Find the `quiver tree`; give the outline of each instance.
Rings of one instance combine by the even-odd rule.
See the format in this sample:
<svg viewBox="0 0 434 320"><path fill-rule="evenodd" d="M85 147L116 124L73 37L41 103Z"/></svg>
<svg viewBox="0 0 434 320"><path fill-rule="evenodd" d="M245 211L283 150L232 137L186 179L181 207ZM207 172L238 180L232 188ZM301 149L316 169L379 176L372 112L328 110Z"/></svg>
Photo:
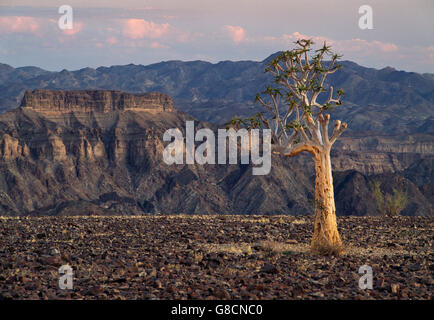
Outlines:
<svg viewBox="0 0 434 320"><path fill-rule="evenodd" d="M271 130L273 152L284 156L291 157L305 151L313 155L316 170L315 183L314 232L311 244L312 252L323 254L339 254L342 250L342 243L338 232L336 219L331 160L330 155L331 147L346 128L347 124L337 120L334 126L333 132L329 135L329 127L330 115L326 113L341 104L342 88L335 93L332 86L325 88L325 80L328 75L334 73L342 67L336 63L340 56L331 52L330 47L325 44L317 50L312 49L313 42L309 40L298 40L294 49L280 54L269 63L264 71L274 76L274 83L266 88L264 92L257 94L256 99L266 110L245 120L239 119L232 119L231 124L237 127L243 125L252 128L262 127Z"/></svg>

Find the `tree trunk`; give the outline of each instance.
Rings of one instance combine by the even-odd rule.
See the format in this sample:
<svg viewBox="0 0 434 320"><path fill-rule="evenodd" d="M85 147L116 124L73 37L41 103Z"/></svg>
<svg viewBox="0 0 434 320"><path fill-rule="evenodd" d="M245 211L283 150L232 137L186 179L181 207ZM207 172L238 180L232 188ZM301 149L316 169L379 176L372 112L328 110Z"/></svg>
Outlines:
<svg viewBox="0 0 434 320"><path fill-rule="evenodd" d="M343 252L342 244L337 227L334 196L332 171L330 155L330 147L322 147L321 149L316 151L314 156L316 172L315 185L315 197L314 232L311 244L311 251L315 253L326 254L339 254Z"/></svg>

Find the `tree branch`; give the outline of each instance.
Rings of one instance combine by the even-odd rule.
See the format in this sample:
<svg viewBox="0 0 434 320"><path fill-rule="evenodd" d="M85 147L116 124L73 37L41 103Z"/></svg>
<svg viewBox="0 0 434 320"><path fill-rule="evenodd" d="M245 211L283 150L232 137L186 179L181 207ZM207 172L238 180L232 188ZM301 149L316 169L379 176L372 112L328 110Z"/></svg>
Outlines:
<svg viewBox="0 0 434 320"><path fill-rule="evenodd" d="M311 116L308 114L305 115L306 121L306 125L308 128L314 141L319 144L322 144L322 141L320 132L318 131L318 127L315 123Z"/></svg>
<svg viewBox="0 0 434 320"><path fill-rule="evenodd" d="M308 152L314 155L319 152L317 151L320 147L315 145L311 143L300 143L288 148L282 148L281 146L277 146L273 152L274 153L289 157L291 157L295 156L304 151Z"/></svg>
<svg viewBox="0 0 434 320"><path fill-rule="evenodd" d="M332 136L330 139L330 145L334 144L334 143L337 139L343 132L347 128L347 124L346 123L342 123L342 125L340 120L337 120L335 124Z"/></svg>
<svg viewBox="0 0 434 320"><path fill-rule="evenodd" d="M328 132L328 128L330 117L330 115L329 114L325 114L324 116L321 114L319 114L318 118L322 128L322 134L324 142L324 144L328 146L330 143Z"/></svg>

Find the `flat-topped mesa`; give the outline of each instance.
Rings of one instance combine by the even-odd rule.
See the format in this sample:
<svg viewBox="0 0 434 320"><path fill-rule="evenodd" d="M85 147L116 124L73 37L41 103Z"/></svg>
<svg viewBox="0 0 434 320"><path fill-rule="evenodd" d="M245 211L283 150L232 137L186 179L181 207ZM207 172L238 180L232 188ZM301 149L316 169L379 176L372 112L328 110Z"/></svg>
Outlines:
<svg viewBox="0 0 434 320"><path fill-rule="evenodd" d="M105 90L52 90L38 89L31 91L26 91L22 100L20 108L26 108L41 112L99 112L104 113L117 110L157 111L161 112L174 110L172 98L165 94L156 92L143 94L133 94L119 91Z"/></svg>

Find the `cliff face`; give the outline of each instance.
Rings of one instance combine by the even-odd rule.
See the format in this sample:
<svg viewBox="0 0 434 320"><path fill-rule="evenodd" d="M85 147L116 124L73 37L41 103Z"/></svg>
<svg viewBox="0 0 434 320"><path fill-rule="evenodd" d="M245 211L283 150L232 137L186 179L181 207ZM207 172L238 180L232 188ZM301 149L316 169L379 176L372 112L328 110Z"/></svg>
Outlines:
<svg viewBox="0 0 434 320"><path fill-rule="evenodd" d="M434 157L434 143L433 136L429 134L404 134L393 136L389 136L373 135L368 133L364 135L360 134L347 135L340 138L333 147L332 152L334 159L333 165L335 170L339 171L352 170L356 170L364 174L371 174L392 173L401 172L418 160L432 158Z"/></svg>
<svg viewBox="0 0 434 320"><path fill-rule="evenodd" d="M136 214L155 213L310 214L313 208L313 166L310 157L296 157L292 159L273 157L271 173L266 176L252 176L251 165L165 165L162 156L165 144L162 140L164 132L170 128L179 128L184 131L186 120L192 120L190 116L174 109L170 97L157 93L142 95L135 95L114 91L58 91L36 90L25 94L21 107L0 115L0 215L29 215ZM341 196L336 198L339 214L375 214L374 209L351 205L362 201L372 201L366 198L358 199L358 192L353 187L351 175L344 172L335 180ZM406 214L430 215L430 203L419 199L432 193L432 185L429 181L421 183L389 178L392 184L405 182L405 186L411 186L415 201L420 201L420 205L413 205ZM360 161L360 168L363 164L363 152L337 149L333 160L337 171L351 169ZM425 170L426 165L412 166L412 171ZM216 130L212 125L196 122L197 129L206 125ZM349 157L345 152L353 152L353 158Z"/></svg>
<svg viewBox="0 0 434 320"><path fill-rule="evenodd" d="M111 111L134 110L138 110L173 111L173 103L170 97L161 93L153 93L136 95L118 91L90 90L64 91L40 90L26 91L22 100L20 108L28 108L40 112L98 112L106 113Z"/></svg>

